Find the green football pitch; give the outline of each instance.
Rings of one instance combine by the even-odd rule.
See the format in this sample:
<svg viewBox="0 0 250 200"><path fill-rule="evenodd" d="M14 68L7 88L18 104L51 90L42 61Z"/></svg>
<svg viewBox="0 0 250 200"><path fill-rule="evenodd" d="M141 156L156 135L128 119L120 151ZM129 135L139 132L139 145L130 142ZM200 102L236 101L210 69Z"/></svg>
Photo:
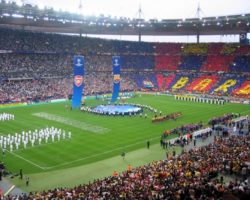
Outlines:
<svg viewBox="0 0 250 200"><path fill-rule="evenodd" d="M10 113L15 115L15 120L3 122L0 122L0 135L5 135L19 133L26 131L45 128L53 126L65 130L66 132L71 131L72 135L71 139L62 140L54 142L42 143L41 145L29 146L25 149L22 147L12 152L7 151L5 155L1 154L0 158L5 164L8 170L13 173L18 173L20 169L33 178L34 182L38 182L35 177L52 177L60 179L63 173L68 173L75 177L74 173L81 173L76 169L83 166L92 165L87 174L91 174L91 178L100 177L98 173L102 173L106 166L98 164L96 169L94 164L104 160L108 160L120 155L123 151L128 153L145 149L147 140L150 140L152 145L159 144L160 137L163 131L179 126L191 123L196 123L201 121L206 124L210 118L228 113L240 113L243 115L250 115L250 109L249 105L235 104L228 103L224 105L220 105L182 101L176 101L173 97L162 95L157 96L153 95L144 95L125 100L126 102L137 103L151 106L164 114L176 112L182 112L183 116L174 121L173 120L156 123L152 123L151 118L155 115L147 110L146 111L148 118L137 116L119 116L113 117L97 115L76 110L68 110L70 102L36 105L21 107L0 109L0 113L5 112ZM95 100L89 100L85 102L89 106L99 105L106 102ZM39 191L39 184L31 188ZM69 183L64 183L62 179L61 185L72 185ZM49 186L57 186L49 183L43 183ZM137 160L139 159L146 155L141 155ZM17 180L16 184L22 186ZM154 161L154 156L149 158ZM43 189L47 187L41 187Z"/></svg>

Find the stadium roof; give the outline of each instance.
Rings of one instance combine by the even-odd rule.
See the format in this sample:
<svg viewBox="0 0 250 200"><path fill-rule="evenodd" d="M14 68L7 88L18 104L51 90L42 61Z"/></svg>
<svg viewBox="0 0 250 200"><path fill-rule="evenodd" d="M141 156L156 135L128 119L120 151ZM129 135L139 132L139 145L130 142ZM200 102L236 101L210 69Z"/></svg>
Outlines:
<svg viewBox="0 0 250 200"><path fill-rule="evenodd" d="M38 7L27 4L20 6L14 3L10 3L0 2L0 25L3 27L10 27L28 30L48 32L93 34L118 35L137 35L139 34L144 35L220 35L246 33L249 32L250 22L250 14L232 15L228 16L208 17L204 18L200 17L184 19L160 19L162 20L152 19L146 20L141 17L131 19L124 17L114 18L101 15L97 17L74 14L68 12L56 11L51 8L39 9Z"/></svg>

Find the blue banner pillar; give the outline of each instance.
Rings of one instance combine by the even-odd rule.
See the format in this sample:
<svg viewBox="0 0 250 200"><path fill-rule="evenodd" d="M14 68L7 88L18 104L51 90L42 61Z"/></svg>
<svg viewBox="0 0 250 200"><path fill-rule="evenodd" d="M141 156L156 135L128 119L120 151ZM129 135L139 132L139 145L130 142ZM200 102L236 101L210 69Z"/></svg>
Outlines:
<svg viewBox="0 0 250 200"><path fill-rule="evenodd" d="M74 56L73 59L74 77L73 89L72 102L72 108L75 109L77 108L78 109L80 108L83 94L84 82L83 84L84 70L84 57L82 56Z"/></svg>
<svg viewBox="0 0 250 200"><path fill-rule="evenodd" d="M113 71L113 89L111 102L115 102L117 99L119 95L120 85L120 57L118 56L114 56L112 57Z"/></svg>

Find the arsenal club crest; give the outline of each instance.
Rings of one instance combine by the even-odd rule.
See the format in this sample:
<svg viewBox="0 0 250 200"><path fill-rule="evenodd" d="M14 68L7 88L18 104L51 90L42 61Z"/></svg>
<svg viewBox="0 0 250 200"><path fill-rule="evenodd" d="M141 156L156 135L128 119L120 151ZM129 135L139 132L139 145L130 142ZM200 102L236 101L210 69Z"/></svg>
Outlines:
<svg viewBox="0 0 250 200"><path fill-rule="evenodd" d="M114 83L119 83L120 81L120 76L121 75L117 74L115 75L114 76Z"/></svg>
<svg viewBox="0 0 250 200"><path fill-rule="evenodd" d="M74 84L78 87L80 87L82 85L83 81L83 76L79 75L76 75L74 78Z"/></svg>

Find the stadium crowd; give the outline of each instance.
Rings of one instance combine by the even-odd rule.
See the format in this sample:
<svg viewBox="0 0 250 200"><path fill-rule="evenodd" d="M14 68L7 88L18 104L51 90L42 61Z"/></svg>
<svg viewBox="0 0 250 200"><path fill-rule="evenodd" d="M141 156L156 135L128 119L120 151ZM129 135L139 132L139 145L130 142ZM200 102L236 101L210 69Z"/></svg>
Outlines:
<svg viewBox="0 0 250 200"><path fill-rule="evenodd" d="M213 129L214 125L219 124L224 124L226 125L231 122L232 119L240 116L240 114L234 113L230 113L219 117L215 117L209 120L208 124L212 126Z"/></svg>
<svg viewBox="0 0 250 200"><path fill-rule="evenodd" d="M34 102L47 101L54 99L68 98L69 95L72 94L72 88L73 82L72 78L54 78L52 79L44 79L18 80L6 81L2 82L0 89L0 103L4 103L25 102L30 103ZM86 95L94 95L108 93L112 92L112 77L109 73L105 73L101 74L96 73L94 74L86 75L86 79L84 81L85 86L84 93ZM134 82L127 77L121 80L121 91L134 91L135 86Z"/></svg>
<svg viewBox="0 0 250 200"><path fill-rule="evenodd" d="M72 55L77 54L84 55L86 71L84 79L85 88L84 95L93 95L111 92L113 79L112 74L111 59L112 55L121 55L121 60L123 67L121 77L121 91L131 91L143 89L151 91L154 89L176 93L189 92L202 94L206 93L218 95L233 95L246 98L250 97L249 82L249 47L240 47L236 44L192 44L188 45L176 44L162 44L113 41L90 38L30 32L4 29L0 29L0 103L23 102L29 103L48 100L66 98L72 93L73 80L71 67ZM218 199L223 198L227 195L243 199L249 197L250 192L245 183L247 163L249 164L250 139L248 135L243 137L232 136L225 138L217 137L213 143L207 146L185 151L179 156L173 155L164 160L158 161L117 174L89 184L77 186L73 188L58 188L47 191L31 193L27 195L16 197L9 196L5 199L103 199ZM162 138L166 139L168 134L177 133L182 135L202 128L202 123L182 126L164 133ZM217 175L225 173L239 175L241 181L232 181L225 183L222 179L217 179ZM225 117L213 119L212 124L228 122L230 115ZM177 56L173 61L169 57L169 52ZM208 58L207 54L213 52L217 51L216 55ZM169 70L180 70L180 72L169 72ZM210 81L214 81L214 85L209 85ZM154 58L155 54L162 57ZM158 71L163 71L160 77ZM211 76L215 71L217 76ZM231 62L226 62L229 57ZM219 62L218 66L213 64ZM220 70L224 72L216 73Z"/></svg>
<svg viewBox="0 0 250 200"><path fill-rule="evenodd" d="M16 90L13 85L28 93L32 101L38 99L42 101L60 97L61 98L71 94L70 86L73 78L72 69L72 57L76 54L80 54L85 56L85 86L86 94L90 94L104 92L110 92L112 88L112 62L112 55L121 55L122 77L122 91L132 91L136 90L149 91L187 92L202 94L223 95L234 96L244 98L249 98L250 94L249 89L250 79L249 77L250 47L245 45L216 43L214 44L186 44L133 42L110 40L54 34L38 33L18 30L4 29L0 29L0 81L3 87L0 87L1 103L5 103L12 102L12 99L24 99L28 96ZM52 89L50 92L43 91L41 84ZM46 92L56 94L53 98ZM64 83L67 78L69 83Z"/></svg>
<svg viewBox="0 0 250 200"><path fill-rule="evenodd" d="M47 101L51 99L54 99L67 98L72 86L70 83L71 82L70 80L65 78L66 79L51 79L31 80L27 80L7 81L2 83L0 90L0 103L26 102L28 103L42 101Z"/></svg>
<svg viewBox="0 0 250 200"><path fill-rule="evenodd" d="M217 137L212 143L207 146L195 148L187 151L183 151L179 156L170 156L166 159L153 162L149 164L125 171L119 174L101 179L85 185L81 185L71 188L56 188L52 190L30 193L30 194L18 197L18 199L100 199L165 199L230 199L248 199L250 196L250 189L247 184L246 180L247 176L247 169L250 164L249 159L250 137L249 134L246 136L237 136L233 135L227 138ZM222 175L226 174L233 175L239 178L235 180L225 182ZM14 197L7 197L8 200Z"/></svg>
<svg viewBox="0 0 250 200"><path fill-rule="evenodd" d="M30 78L35 78L48 77L46 78L55 77L66 77L70 75L72 70L70 69L71 63L71 58L72 57L58 54L29 54L0 54L0 72L4 77L9 78L17 78L21 79Z"/></svg>
<svg viewBox="0 0 250 200"><path fill-rule="evenodd" d="M191 133L202 128L203 126L202 122L195 124L189 124L177 127L173 129L169 130L165 130L162 135L162 139L166 139L169 135L174 134L178 134L180 136L187 135L185 134Z"/></svg>

